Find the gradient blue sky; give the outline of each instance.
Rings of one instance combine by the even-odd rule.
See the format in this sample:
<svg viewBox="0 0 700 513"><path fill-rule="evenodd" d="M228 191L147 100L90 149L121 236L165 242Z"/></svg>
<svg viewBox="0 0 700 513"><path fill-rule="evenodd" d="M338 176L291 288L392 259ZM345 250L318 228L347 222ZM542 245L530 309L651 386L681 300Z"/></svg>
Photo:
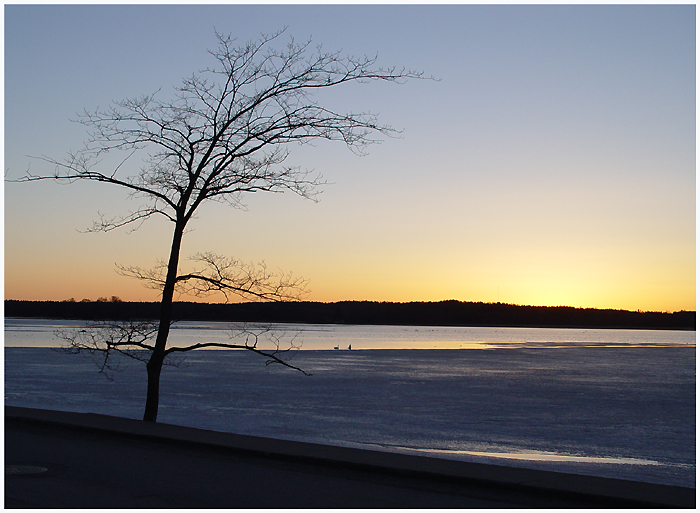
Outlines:
<svg viewBox="0 0 700 513"><path fill-rule="evenodd" d="M241 42L287 26L287 34L357 55L378 53L380 63L422 70L441 81L415 81L402 85L377 83L340 90L323 98L334 107L378 112L381 121L403 130L402 137L371 147L368 157L356 157L341 144L324 143L292 150L291 161L322 173L328 182L317 204L288 194L249 197L247 212L216 205L205 207L187 235L182 255L211 251L290 270L311 280L309 300L427 301L440 299L651 310L696 309L695 201L695 6L318 5L109 6L5 5L5 177L51 170L26 155L62 156L83 144L84 128L70 122L77 112L161 89L166 98L183 77L212 63L205 50L215 47L214 29L235 34ZM117 295L130 300L158 300L157 293L114 273L114 263L148 267L167 255L171 226L155 219L134 233L80 234L100 212L114 215L131 208L122 192L100 184L5 183L5 297L15 299L63 299Z"/></svg>

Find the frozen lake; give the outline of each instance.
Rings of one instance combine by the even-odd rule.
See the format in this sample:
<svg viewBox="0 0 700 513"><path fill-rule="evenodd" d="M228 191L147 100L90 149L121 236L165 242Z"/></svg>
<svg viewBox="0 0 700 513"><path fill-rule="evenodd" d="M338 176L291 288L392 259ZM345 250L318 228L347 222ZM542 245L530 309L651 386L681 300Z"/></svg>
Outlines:
<svg viewBox="0 0 700 513"><path fill-rule="evenodd" d="M304 326L296 341L306 349L295 353L293 363L314 374L310 377L280 366L265 366L262 357L242 351L201 351L188 353L185 367L163 369L159 421L220 431L346 446L385 450L695 487L695 401L696 397L695 332L616 330L578 330L356 326ZM45 346L58 346L51 333L68 321L5 319L5 403L10 405L100 413L140 419L145 398L145 369L142 363L130 360L110 380L98 374L94 358L63 354ZM179 344L227 337L226 326L215 323L185 323L172 337ZM352 344L353 351L331 349Z"/></svg>
<svg viewBox="0 0 700 513"><path fill-rule="evenodd" d="M275 331L285 335L283 340L287 342L294 338L294 343L304 349L328 350L337 346L341 349L346 349L351 345L353 349L466 349L584 347L675 346L695 346L695 331L589 329L457 327L338 325L278 324ZM83 326L82 321L5 318L5 347L59 347L62 342L53 335L56 330ZM232 331L238 325L219 322L205 322L185 321L174 325L169 338L169 345L182 346L203 341L228 342Z"/></svg>

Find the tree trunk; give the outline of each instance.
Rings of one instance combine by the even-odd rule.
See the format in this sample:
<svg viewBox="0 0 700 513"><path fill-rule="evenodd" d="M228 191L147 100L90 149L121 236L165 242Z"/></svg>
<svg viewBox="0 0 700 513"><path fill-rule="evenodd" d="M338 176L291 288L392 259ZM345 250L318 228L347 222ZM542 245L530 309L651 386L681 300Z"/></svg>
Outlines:
<svg viewBox="0 0 700 513"><path fill-rule="evenodd" d="M159 398L159 383L172 317L172 303L177 276L180 249L185 223L179 221L175 227L167 273L162 295L158 334L156 338L155 347L147 364L148 381L146 403L143 420L155 422L157 418Z"/></svg>
<svg viewBox="0 0 700 513"><path fill-rule="evenodd" d="M154 351L146 366L147 370L147 392L146 403L143 420L146 421L155 422L157 418L159 399L159 383L163 360L162 355L158 358L156 352Z"/></svg>

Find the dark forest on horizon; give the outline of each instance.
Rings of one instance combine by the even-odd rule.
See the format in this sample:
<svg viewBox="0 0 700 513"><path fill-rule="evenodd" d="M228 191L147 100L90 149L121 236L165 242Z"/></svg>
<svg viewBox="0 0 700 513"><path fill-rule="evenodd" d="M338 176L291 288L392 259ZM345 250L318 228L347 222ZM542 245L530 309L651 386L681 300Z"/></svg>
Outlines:
<svg viewBox="0 0 700 513"><path fill-rule="evenodd" d="M182 321L208 321L231 322L330 324L444 326L485 327L621 328L640 329L673 329L696 330L696 311L650 312L556 306L523 306L501 303L467 302L448 300L437 302L409 302L405 303L360 301L344 301L331 303L311 302L258 302L218 304L186 302L175 302L173 308L174 319ZM98 301L37 301L5 300L5 317L92 320L156 320L159 314L160 302L124 302L115 297L110 300L101 297Z"/></svg>

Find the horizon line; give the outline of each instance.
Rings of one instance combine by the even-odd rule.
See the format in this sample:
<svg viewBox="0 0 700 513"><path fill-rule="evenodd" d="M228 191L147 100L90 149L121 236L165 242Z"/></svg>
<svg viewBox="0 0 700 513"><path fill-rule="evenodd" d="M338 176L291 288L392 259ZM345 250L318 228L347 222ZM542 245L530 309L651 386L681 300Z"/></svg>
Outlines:
<svg viewBox="0 0 700 513"><path fill-rule="evenodd" d="M322 304L355 303L402 304L410 304L421 303L425 304L436 303L451 303L449 302L472 304L497 305L530 308L566 308L584 310L618 311L622 312L671 314L678 313L696 313L696 310L682 310L671 311L631 309L604 307L591 307L564 305L527 305L514 303L479 301L448 299L429 301L414 300L410 301L356 300L320 301L308 300L286 301L251 301L229 302L205 302L182 300L174 300L173 303L187 303L209 305L261 304L266 303L311 303ZM87 299L77 300L73 298L61 300L45 300L5 299L5 301L31 302L80 303L161 303L157 300L151 301L142 301L123 300L115 295L109 298L101 297L95 300Z"/></svg>

